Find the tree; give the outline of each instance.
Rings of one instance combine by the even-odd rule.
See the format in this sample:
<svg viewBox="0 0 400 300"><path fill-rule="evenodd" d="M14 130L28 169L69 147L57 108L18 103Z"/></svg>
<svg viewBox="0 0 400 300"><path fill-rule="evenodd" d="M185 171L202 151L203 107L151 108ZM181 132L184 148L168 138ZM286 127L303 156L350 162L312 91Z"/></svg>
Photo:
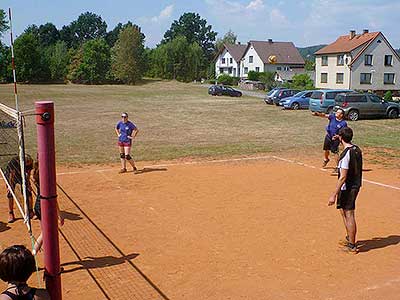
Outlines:
<svg viewBox="0 0 400 300"><path fill-rule="evenodd" d="M296 89L306 90L315 88L312 80L308 74L297 74L292 77L292 82L290 85L291 88Z"/></svg>
<svg viewBox="0 0 400 300"><path fill-rule="evenodd" d="M33 33L23 33L15 40L14 47L17 79L20 81L38 81L42 78L41 73L42 72L41 65L41 59L40 46L37 37L35 37Z"/></svg>
<svg viewBox="0 0 400 300"><path fill-rule="evenodd" d="M12 81L11 58L11 52L10 48L0 42L0 81L1 83L10 82Z"/></svg>
<svg viewBox="0 0 400 300"><path fill-rule="evenodd" d="M200 76L203 58L203 52L201 47L196 43L189 43L185 36L179 36L169 42L158 46L155 50L151 52L151 70L150 72L153 76L168 79L174 79L187 82L195 79L199 79Z"/></svg>
<svg viewBox="0 0 400 300"><path fill-rule="evenodd" d="M261 72L259 75L259 82L260 80L263 84L264 83L266 89L269 90L275 87L276 87L275 74L274 72Z"/></svg>
<svg viewBox="0 0 400 300"><path fill-rule="evenodd" d="M51 23L47 23L39 26L38 31L39 41L41 46L46 47L55 44L60 38L60 34L55 25Z"/></svg>
<svg viewBox="0 0 400 300"><path fill-rule="evenodd" d="M119 35L121 31L122 30L130 26L137 27L140 33L141 31L141 30L139 26L132 23L133 22L128 21L126 24L118 23L114 28L112 31L106 33L105 39L109 46L112 48L115 44L118 39ZM143 40L145 39L145 35L142 33L141 33Z"/></svg>
<svg viewBox="0 0 400 300"><path fill-rule="evenodd" d="M70 70L69 79L74 82L81 83L87 83L94 84L101 83L106 81L108 77L110 68L110 49L104 39L93 39L95 40L90 40L84 43L81 51L78 50L76 54L73 58L71 63L73 64Z"/></svg>
<svg viewBox="0 0 400 300"><path fill-rule="evenodd" d="M222 39L217 39L216 44L216 51L220 51L223 47L224 44L235 44L237 40L237 35L231 30L229 30L223 37Z"/></svg>
<svg viewBox="0 0 400 300"><path fill-rule="evenodd" d="M66 78L67 72L67 68L69 61L69 54L68 49L65 42L59 40L56 44L49 47L51 53L49 61L49 67L52 81L53 80L58 81L62 81Z"/></svg>
<svg viewBox="0 0 400 300"><path fill-rule="evenodd" d="M100 38L104 38L106 34L106 30L107 26L106 22L102 20L101 16L95 14L93 13L87 12L80 15L77 20L73 21L67 26L63 26L63 27L60 33L61 35L61 39L67 43L67 45L74 47L78 47L87 41Z"/></svg>
<svg viewBox="0 0 400 300"><path fill-rule="evenodd" d="M179 19L174 21L171 26L169 30L164 34L164 38L161 43L164 44L169 42L179 36L184 36L189 44L196 43L202 48L204 55L207 60L211 60L213 56L214 47L214 43L217 33L212 30L212 25L207 25L207 21L201 18L199 14L195 13L184 13Z"/></svg>
<svg viewBox="0 0 400 300"><path fill-rule="evenodd" d="M308 71L314 71L315 69L315 62L307 59L305 59L305 70Z"/></svg>
<svg viewBox="0 0 400 300"><path fill-rule="evenodd" d="M6 14L4 10L2 9L0 9L0 39L3 35L3 33L9 29L8 22L6 18Z"/></svg>
<svg viewBox="0 0 400 300"><path fill-rule="evenodd" d="M144 35L142 34L137 26L129 25L119 33L119 37L112 51L112 71L116 78L128 84L134 84L141 79L144 72Z"/></svg>

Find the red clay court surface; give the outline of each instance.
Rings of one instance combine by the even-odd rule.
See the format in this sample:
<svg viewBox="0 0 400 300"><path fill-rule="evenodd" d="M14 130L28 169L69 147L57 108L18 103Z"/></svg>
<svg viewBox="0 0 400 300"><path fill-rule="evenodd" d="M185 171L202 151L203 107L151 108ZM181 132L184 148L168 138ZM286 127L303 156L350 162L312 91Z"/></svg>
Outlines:
<svg viewBox="0 0 400 300"><path fill-rule="evenodd" d="M259 158L193 163L173 162L162 165L149 164L141 174L117 174L118 166L91 166L83 168L58 168L58 182L67 194L59 193L61 207L67 218L60 238L62 263L66 272L62 275L64 299L205 299L210 300L235 299L319 299L328 300L353 299L374 300L378 299L393 300L400 298L400 170L384 170L372 165L364 175L365 181L357 203L358 238L361 252L356 255L343 253L336 242L345 236L342 222L337 209L327 206L328 197L334 187L337 178L330 176L330 169L324 172L311 161L304 163L269 156ZM5 224L7 211L4 187L0 191L4 199L0 204L2 213L0 227L1 247L17 243L30 244L21 220L9 226ZM32 276L31 283L37 285L36 276ZM38 222L33 221L37 233ZM139 163L140 169L147 164Z"/></svg>

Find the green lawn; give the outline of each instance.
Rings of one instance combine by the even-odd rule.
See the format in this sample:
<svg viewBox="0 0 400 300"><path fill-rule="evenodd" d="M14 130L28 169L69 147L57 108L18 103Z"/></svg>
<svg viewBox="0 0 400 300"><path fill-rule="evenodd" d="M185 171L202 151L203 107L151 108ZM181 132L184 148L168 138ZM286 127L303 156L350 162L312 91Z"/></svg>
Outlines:
<svg viewBox="0 0 400 300"><path fill-rule="evenodd" d="M164 81L150 81L138 86L111 85L97 86L75 85L19 85L19 97L22 110L31 110L35 100L54 100L56 109L56 141L58 162L69 163L107 163L119 161L114 127L122 111L127 111L140 130L132 155L139 160L165 160L186 157L223 157L271 152L280 153L287 151L306 153L319 151L324 135L324 130L327 120L311 116L308 111L283 111L277 107L264 104L262 99L248 97L236 98L207 96L207 89L198 85ZM349 124L355 131L355 142L365 149L389 154L397 161L400 157L400 120L363 120ZM0 102L13 106L14 100L12 85L0 85ZM27 148L34 152L35 125L33 117L27 117Z"/></svg>

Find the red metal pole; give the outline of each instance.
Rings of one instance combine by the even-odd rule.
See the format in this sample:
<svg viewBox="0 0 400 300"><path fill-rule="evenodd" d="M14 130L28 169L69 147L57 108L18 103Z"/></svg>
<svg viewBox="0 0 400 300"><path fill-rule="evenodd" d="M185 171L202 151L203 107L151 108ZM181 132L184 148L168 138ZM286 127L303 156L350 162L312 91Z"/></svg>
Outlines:
<svg viewBox="0 0 400 300"><path fill-rule="evenodd" d="M41 202L41 211L42 215L41 224L43 239L45 275L46 286L52 300L62 300L60 269L59 241L58 228L57 194L56 181L55 154L54 127L54 103L51 101L35 102L38 150Z"/></svg>

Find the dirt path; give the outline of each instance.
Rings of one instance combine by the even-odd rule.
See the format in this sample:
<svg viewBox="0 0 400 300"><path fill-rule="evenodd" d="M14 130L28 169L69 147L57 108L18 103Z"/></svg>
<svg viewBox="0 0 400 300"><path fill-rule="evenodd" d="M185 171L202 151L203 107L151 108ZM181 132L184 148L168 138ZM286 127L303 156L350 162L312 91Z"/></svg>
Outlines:
<svg viewBox="0 0 400 300"><path fill-rule="evenodd" d="M255 299L331 299L396 300L400 292L399 256L400 230L400 172L396 170L384 170L367 164L364 184L357 203L358 237L361 246L359 255L347 255L337 247L337 241L345 235L337 209L325 206L336 180L328 171L321 171L313 161L290 157L267 157L260 159L196 163L170 163L148 167L140 174L117 174L118 166L93 166L86 168L59 168L58 181L81 211L64 196L60 196L62 209L69 212L63 232L74 250L61 238L62 261L66 271L62 276L63 281L64 299ZM17 243L29 244L21 222L9 226L0 224L1 246ZM0 211L7 212L4 200L0 205Z"/></svg>

